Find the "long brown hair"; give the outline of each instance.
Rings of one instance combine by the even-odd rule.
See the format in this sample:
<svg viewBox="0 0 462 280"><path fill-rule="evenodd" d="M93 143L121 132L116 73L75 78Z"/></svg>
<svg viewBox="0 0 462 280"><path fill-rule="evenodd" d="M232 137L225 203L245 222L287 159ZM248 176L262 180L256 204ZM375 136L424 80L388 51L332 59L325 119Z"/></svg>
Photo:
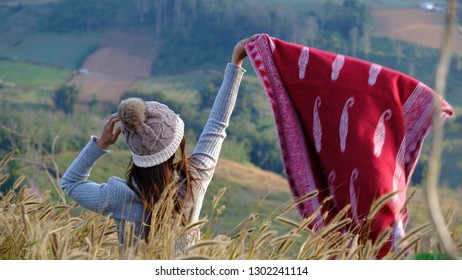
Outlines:
<svg viewBox="0 0 462 280"><path fill-rule="evenodd" d="M160 200L163 192L167 190L176 192L174 195L174 213L181 215L183 224L187 224L187 218L183 212L184 199L192 199L194 203L194 196L193 189L198 179L195 172L197 168L190 160L186 152L186 140L184 136L179 146L180 156L180 160L175 161L176 153L166 161L158 165L146 168L138 167L131 161L127 168L126 179L128 186L140 197L145 209L145 223L149 226L151 221L152 213L154 209L154 205ZM186 192L178 192L178 188L168 188L175 185L180 182L173 182L178 178L175 174L183 179L182 183L186 186ZM138 189L134 186L133 182L135 182Z"/></svg>

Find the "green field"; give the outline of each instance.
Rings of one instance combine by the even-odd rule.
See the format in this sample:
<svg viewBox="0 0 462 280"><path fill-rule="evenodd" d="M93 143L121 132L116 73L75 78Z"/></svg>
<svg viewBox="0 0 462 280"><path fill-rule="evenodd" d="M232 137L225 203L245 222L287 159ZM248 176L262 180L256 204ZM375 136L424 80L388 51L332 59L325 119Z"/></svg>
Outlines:
<svg viewBox="0 0 462 280"><path fill-rule="evenodd" d="M42 66L21 62L0 60L0 81L6 83L10 83L21 86L42 87L57 87L65 83L73 74L71 70L62 69Z"/></svg>
<svg viewBox="0 0 462 280"><path fill-rule="evenodd" d="M1 58L25 61L41 64L57 66L64 68L76 69L80 67L88 55L97 49L102 33L78 33L66 34L44 33L36 33L18 44L1 52L0 53Z"/></svg>
<svg viewBox="0 0 462 280"><path fill-rule="evenodd" d="M165 93L170 96L175 100L182 102L187 95L195 94L200 88L203 84L203 82L207 79L207 75L190 73L192 74L168 75L156 76L152 76L144 81L138 83L135 90L146 93L161 92Z"/></svg>

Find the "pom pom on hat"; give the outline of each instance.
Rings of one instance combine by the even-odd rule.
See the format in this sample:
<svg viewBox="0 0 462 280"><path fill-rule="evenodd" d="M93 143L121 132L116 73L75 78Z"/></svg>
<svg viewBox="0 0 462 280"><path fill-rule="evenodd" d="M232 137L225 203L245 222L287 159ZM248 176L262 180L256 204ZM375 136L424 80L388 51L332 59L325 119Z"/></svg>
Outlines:
<svg viewBox="0 0 462 280"><path fill-rule="evenodd" d="M118 108L118 112L119 118L123 125L128 128L135 129L141 125L145 121L146 117L146 107L145 103L142 99L138 98L130 98L122 101Z"/></svg>

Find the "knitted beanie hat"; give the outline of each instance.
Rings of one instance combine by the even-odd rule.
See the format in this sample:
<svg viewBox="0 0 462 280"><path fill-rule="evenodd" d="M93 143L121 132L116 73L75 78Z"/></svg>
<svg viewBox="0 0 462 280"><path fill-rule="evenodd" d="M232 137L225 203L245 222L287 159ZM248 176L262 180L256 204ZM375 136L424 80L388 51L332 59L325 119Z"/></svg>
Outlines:
<svg viewBox="0 0 462 280"><path fill-rule="evenodd" d="M120 103L118 110L118 115L122 125L121 130L129 147L130 147L134 164L139 167L151 167L163 163L176 153L184 134L184 124L181 118L165 105L154 101L144 101L139 98L128 98Z"/></svg>

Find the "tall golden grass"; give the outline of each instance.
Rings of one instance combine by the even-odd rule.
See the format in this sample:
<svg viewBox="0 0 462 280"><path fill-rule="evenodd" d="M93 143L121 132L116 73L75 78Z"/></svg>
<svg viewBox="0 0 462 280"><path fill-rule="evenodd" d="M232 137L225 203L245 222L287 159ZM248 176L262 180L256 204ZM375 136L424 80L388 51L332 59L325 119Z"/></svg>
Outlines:
<svg viewBox="0 0 462 280"><path fill-rule="evenodd" d="M7 194L0 199L0 259L31 260L77 259L94 260L128 259L139 260L156 259L160 260L185 259L247 260L306 259L316 260L345 259L374 259L383 243L389 238L386 231L375 244L364 238L365 234L356 234L351 231L339 231L351 222L346 215L348 209L344 209L328 226L317 232L313 232L307 229L307 225L313 221L314 216L296 221L288 219L285 214L305 199L312 197L317 193L311 193L302 198L285 203L268 218L262 219L258 213L249 213L248 218L238 223L233 231L226 235L212 235L213 228L219 221L223 206L220 201L225 194L226 189L222 189L214 198L210 218L205 217L194 223L183 226L179 218L172 213L173 201L167 191L163 199L164 203L157 203L154 211L151 227L158 230L151 230L147 240L128 240L120 249L115 224L111 218L87 211L80 214L73 214L77 204L55 201L49 192L38 196L23 184L24 177L19 177ZM429 222L416 227L409 232L403 243L402 249L388 254L384 259L403 259L409 250L416 252L428 252L429 248L420 246L423 240L433 234L433 228ZM194 233L199 228L203 233L201 238L191 243L184 251L178 251L175 246L177 240ZM371 213L365 220L366 224L391 196L385 196L374 204ZM279 232L271 229L271 223L280 223L286 226L287 231ZM126 228L125 236L133 236L134 226L129 224ZM12 155L9 153L0 164L0 173ZM1 185L9 175L5 174L0 177ZM438 244L433 248L438 249Z"/></svg>

